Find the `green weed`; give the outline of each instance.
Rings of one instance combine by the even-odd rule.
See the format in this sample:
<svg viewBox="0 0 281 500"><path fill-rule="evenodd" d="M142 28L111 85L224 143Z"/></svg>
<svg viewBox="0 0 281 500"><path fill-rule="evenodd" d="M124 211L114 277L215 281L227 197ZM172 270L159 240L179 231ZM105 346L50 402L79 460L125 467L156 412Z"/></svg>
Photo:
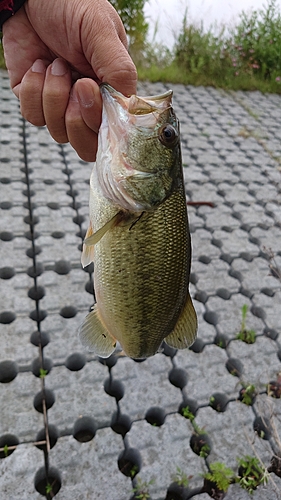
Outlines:
<svg viewBox="0 0 281 500"><path fill-rule="evenodd" d="M252 457L246 454L246 456L238 460L239 468L239 475L237 481L242 488L246 490L251 494L261 484L265 485L268 481L269 473L261 463L257 457Z"/></svg>
<svg viewBox="0 0 281 500"><path fill-rule="evenodd" d="M234 472L224 464L220 462L215 462L210 464L209 468L211 468L209 472L204 474L204 478L216 484L217 488L222 491L226 492L228 490L229 486L234 480Z"/></svg>
<svg viewBox="0 0 281 500"><path fill-rule="evenodd" d="M242 307L241 311L242 313L242 317L240 329L237 335L236 334L236 339L242 340L244 342L248 344L252 344L255 342L256 338L256 332L253 330L248 330L246 327L246 320L248 309L248 307L245 303Z"/></svg>

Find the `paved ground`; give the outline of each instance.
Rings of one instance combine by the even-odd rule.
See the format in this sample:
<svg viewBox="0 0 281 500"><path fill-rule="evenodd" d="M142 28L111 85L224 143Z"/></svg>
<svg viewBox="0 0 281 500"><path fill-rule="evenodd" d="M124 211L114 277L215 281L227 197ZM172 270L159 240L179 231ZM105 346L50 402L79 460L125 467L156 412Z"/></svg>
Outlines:
<svg viewBox="0 0 281 500"><path fill-rule="evenodd" d="M174 85L174 106L181 123L184 169L187 198L196 201L212 201L216 207L202 206L189 208L193 250L191 289L199 319L199 339L191 349L179 352L169 349L141 363L125 358L110 358L106 365L84 352L77 339L77 330L92 303L92 267L82 271L80 264L81 241L88 224L88 187L91 165L81 161L69 146L60 146L53 142L45 129L32 127L21 119L18 103L10 91L6 72L0 72L0 234L1 246L0 279L0 457L0 497L6 500L39 499L46 486L45 469L51 484L58 500L130 500L139 481L146 483L152 500L169 499L167 492L176 475L189 477L189 488L181 498L210 499L209 494L200 492L208 465L220 461L238 473L237 459L247 455L258 457L267 468L273 456L280 454L281 408L280 396L281 348L281 282L278 278L278 270L281 266L281 112L281 96L238 92L232 94L209 88L197 88ZM272 472L268 484L254 491L253 500L280 499L281 479ZM244 303L248 306L245 328L256 332L248 335L254 343L250 344L236 338L240 328ZM245 500L249 494L236 483L230 486L225 498L229 500ZM257 394L253 406L239 400L239 390L253 386ZM140 84L139 94L155 94L169 88L161 84ZM49 429L50 443L45 444L45 428ZM201 444L193 445L196 433L201 436ZM183 407L187 418L193 412L195 419L187 419L180 413Z"/></svg>

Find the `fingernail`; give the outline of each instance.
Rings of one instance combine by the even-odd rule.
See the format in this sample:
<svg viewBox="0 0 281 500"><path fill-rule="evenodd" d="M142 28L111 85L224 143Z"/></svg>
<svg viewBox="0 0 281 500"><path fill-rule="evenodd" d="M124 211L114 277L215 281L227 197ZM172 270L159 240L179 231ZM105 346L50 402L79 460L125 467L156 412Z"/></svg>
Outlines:
<svg viewBox="0 0 281 500"><path fill-rule="evenodd" d="M31 70L36 73L41 73L41 74L45 72L46 68L42 60L38 59L33 63Z"/></svg>
<svg viewBox="0 0 281 500"><path fill-rule="evenodd" d="M94 99L92 90L83 85L81 85L77 87L77 92L80 104L82 104L83 107L88 108L92 107L94 103Z"/></svg>
<svg viewBox="0 0 281 500"><path fill-rule="evenodd" d="M68 69L67 65L66 64L63 60L58 58L54 60L51 66L51 74L55 76L61 76L65 75Z"/></svg>
<svg viewBox="0 0 281 500"><path fill-rule="evenodd" d="M75 88L76 87L72 87L71 92L70 90L70 95L69 97L70 101L77 102L77 103L79 102L78 99L77 92Z"/></svg>

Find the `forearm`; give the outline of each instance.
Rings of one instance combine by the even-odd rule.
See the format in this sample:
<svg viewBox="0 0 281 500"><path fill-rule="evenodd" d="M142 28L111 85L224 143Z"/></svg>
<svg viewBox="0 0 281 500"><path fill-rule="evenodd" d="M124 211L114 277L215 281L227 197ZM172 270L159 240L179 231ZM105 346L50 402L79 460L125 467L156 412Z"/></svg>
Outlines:
<svg viewBox="0 0 281 500"><path fill-rule="evenodd" d="M0 0L0 32L2 29L2 27L5 21L15 14L22 6L25 2L25 0Z"/></svg>

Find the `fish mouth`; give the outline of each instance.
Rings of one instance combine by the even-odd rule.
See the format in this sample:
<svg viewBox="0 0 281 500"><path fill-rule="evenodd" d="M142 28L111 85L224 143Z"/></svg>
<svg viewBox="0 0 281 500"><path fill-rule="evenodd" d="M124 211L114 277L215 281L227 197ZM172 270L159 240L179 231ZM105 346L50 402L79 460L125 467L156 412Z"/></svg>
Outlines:
<svg viewBox="0 0 281 500"><path fill-rule="evenodd" d="M162 94L152 96L140 97L136 95L132 95L129 97L125 96L106 83L102 83L100 86L100 90L106 110L110 113L110 103L114 102L122 108L131 115L146 115L151 114L155 112L160 112L165 110L171 106L173 91L169 90Z"/></svg>

